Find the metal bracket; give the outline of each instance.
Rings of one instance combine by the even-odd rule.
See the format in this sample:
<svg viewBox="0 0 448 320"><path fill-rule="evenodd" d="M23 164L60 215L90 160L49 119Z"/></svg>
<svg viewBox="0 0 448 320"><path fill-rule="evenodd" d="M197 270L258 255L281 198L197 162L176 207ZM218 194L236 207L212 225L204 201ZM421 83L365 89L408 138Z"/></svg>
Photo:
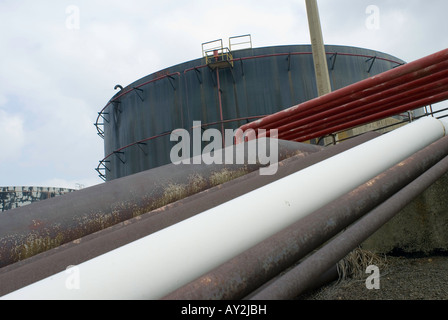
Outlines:
<svg viewBox="0 0 448 320"><path fill-rule="evenodd" d="M373 57L372 57L366 60L366 62L369 62L371 59L372 61L367 72L367 73L371 73L370 72L377 57L375 56Z"/></svg>
<svg viewBox="0 0 448 320"><path fill-rule="evenodd" d="M177 90L176 89L172 81L173 80L174 82L174 77L173 77L169 75L167 75L167 79L168 78L171 85L173 89L173 90Z"/></svg>
<svg viewBox="0 0 448 320"><path fill-rule="evenodd" d="M213 69L209 68L208 70L210 71L212 82L214 87L218 86L217 85L217 81L215 79L215 73Z"/></svg>
<svg viewBox="0 0 448 320"><path fill-rule="evenodd" d="M395 66L392 68L397 68L397 67L407 64L405 63L400 63Z"/></svg>
<svg viewBox="0 0 448 320"><path fill-rule="evenodd" d="M145 100L141 97L143 96L140 96L139 91L142 92L143 92L143 90L139 88L135 87L133 87L133 88L142 102Z"/></svg>
<svg viewBox="0 0 448 320"><path fill-rule="evenodd" d="M108 115L109 115L108 111L107 113L102 113L100 112L98 113L101 118L108 123L109 123L109 120L108 120L103 116L107 114ZM104 125L103 123L102 125Z"/></svg>
<svg viewBox="0 0 448 320"><path fill-rule="evenodd" d="M201 71L197 68L196 67L192 70L194 70L198 80L201 85L202 85L202 75Z"/></svg>
<svg viewBox="0 0 448 320"><path fill-rule="evenodd" d="M122 163L125 164L126 161L120 158L122 157L119 156L120 154L124 155L124 152L119 151L115 151L113 152Z"/></svg>
<svg viewBox="0 0 448 320"><path fill-rule="evenodd" d="M137 145L146 156L148 155L148 152L144 150L142 146L141 145L147 146L147 143L141 142L137 142Z"/></svg>
<svg viewBox="0 0 448 320"><path fill-rule="evenodd" d="M100 178L104 181L106 181L106 174L100 171L104 170L103 171L105 172L106 170L110 172L110 169L104 164L111 162L107 160L101 160L99 163L98 167L95 169L98 173Z"/></svg>
<svg viewBox="0 0 448 320"><path fill-rule="evenodd" d="M121 102L119 101L112 101L113 106L114 104L115 110L115 111L119 111L121 114L122 110L120 108L120 106Z"/></svg>
<svg viewBox="0 0 448 320"><path fill-rule="evenodd" d="M338 54L337 52L335 53L328 59L333 60L332 63L331 68L329 69L334 70L336 59Z"/></svg>

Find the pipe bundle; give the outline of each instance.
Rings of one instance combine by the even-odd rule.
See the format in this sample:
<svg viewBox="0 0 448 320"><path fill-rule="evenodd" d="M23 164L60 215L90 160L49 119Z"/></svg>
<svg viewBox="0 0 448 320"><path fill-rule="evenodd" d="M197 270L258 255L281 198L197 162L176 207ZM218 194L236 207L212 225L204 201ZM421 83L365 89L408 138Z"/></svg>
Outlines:
<svg viewBox="0 0 448 320"><path fill-rule="evenodd" d="M278 130L278 139L301 141L305 141L355 127L361 125L442 101L448 99L448 48L436 53L332 92L281 111L240 127L242 132L252 129ZM238 143L251 138L247 138L241 133L235 138Z"/></svg>
<svg viewBox="0 0 448 320"><path fill-rule="evenodd" d="M278 180L154 233L96 257L78 265L82 285L76 290L68 290L66 286L67 272L58 273L4 296L9 299L21 298L30 299L159 299L216 268L301 219L372 179L381 173L443 137L445 133L445 127L439 120L432 118L425 118L381 136Z"/></svg>

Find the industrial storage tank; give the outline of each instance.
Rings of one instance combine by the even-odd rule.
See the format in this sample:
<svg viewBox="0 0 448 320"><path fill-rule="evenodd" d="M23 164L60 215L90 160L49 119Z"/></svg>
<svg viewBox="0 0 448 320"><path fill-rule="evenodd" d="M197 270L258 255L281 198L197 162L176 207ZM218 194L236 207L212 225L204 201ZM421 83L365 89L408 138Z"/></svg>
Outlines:
<svg viewBox="0 0 448 320"><path fill-rule="evenodd" d="M69 193L75 191L74 189L62 188L49 187L27 186L6 186L4 187L0 187L0 212L9 210L27 205L36 202L51 198Z"/></svg>
<svg viewBox="0 0 448 320"><path fill-rule="evenodd" d="M96 125L99 134L104 140L105 157L100 162L96 169L105 182L170 163L170 151L177 141L170 141L171 131L181 128L192 131L193 121L200 121L203 130L213 128L220 130L235 129L246 123L317 97L317 90L311 45L289 45L252 48L250 35L229 39L229 47L223 47L222 39L202 44L203 57L161 70L136 81L123 88L119 84L115 88L118 92L113 96L99 113ZM404 61L388 54L368 49L347 46L325 45L332 91L389 70L405 63ZM241 43L249 43L248 47L241 49Z"/></svg>

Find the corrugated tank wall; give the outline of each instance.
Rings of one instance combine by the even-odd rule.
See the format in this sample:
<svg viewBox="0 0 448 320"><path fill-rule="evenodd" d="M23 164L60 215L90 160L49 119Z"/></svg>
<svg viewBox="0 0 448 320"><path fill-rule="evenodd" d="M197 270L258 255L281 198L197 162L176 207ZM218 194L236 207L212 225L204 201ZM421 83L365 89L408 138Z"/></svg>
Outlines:
<svg viewBox="0 0 448 320"><path fill-rule="evenodd" d="M245 49L233 52L233 67L213 69L206 65L205 57L176 65L147 76L125 87L113 96L99 114L97 125L99 133L104 139L105 158L101 160L97 170L105 180L111 180L170 163L170 150L177 142L170 141L170 131L180 128L191 130L194 121L201 121L203 128L234 129L261 116L271 114L316 97L317 93L311 49L311 45L292 45ZM335 90L391 69L405 62L390 55L372 50L354 47L327 45L326 49L332 89Z"/></svg>

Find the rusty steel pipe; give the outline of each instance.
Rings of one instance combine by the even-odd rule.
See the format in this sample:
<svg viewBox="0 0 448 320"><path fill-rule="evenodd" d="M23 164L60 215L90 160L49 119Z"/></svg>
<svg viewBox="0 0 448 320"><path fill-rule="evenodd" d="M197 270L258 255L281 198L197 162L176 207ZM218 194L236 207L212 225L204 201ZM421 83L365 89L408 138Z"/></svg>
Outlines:
<svg viewBox="0 0 448 320"><path fill-rule="evenodd" d="M325 148L318 152L300 153L280 162L277 174L262 176L255 172L250 173L222 184L164 206L142 215L119 223L47 251L9 265L0 269L0 296L1 296L62 271L69 265L77 265L105 253L195 215L274 181L338 154L379 136L380 135L372 131L339 144Z"/></svg>
<svg viewBox="0 0 448 320"><path fill-rule="evenodd" d="M287 228L232 259L215 269L164 297L167 300L194 300L241 299L301 259L342 230L410 183L427 170L448 155L448 135L438 141L425 148L352 191L293 224Z"/></svg>
<svg viewBox="0 0 448 320"><path fill-rule="evenodd" d="M231 164L227 165L213 164L185 164L177 165L171 164L125 177L67 194L3 212L0 216L0 268L98 231L174 202L178 200L259 169L262 165L258 163L254 164L247 164L249 148L245 148L245 164ZM322 150L323 147L278 140L278 159L282 160L297 154L309 154Z"/></svg>
<svg viewBox="0 0 448 320"><path fill-rule="evenodd" d="M300 295L312 284L315 279L335 265L342 259L392 218L414 199L423 192L445 174L448 172L448 157L447 156L394 195L364 216L327 244L304 260L295 267L273 281L266 287L247 296L252 300L291 299Z"/></svg>

